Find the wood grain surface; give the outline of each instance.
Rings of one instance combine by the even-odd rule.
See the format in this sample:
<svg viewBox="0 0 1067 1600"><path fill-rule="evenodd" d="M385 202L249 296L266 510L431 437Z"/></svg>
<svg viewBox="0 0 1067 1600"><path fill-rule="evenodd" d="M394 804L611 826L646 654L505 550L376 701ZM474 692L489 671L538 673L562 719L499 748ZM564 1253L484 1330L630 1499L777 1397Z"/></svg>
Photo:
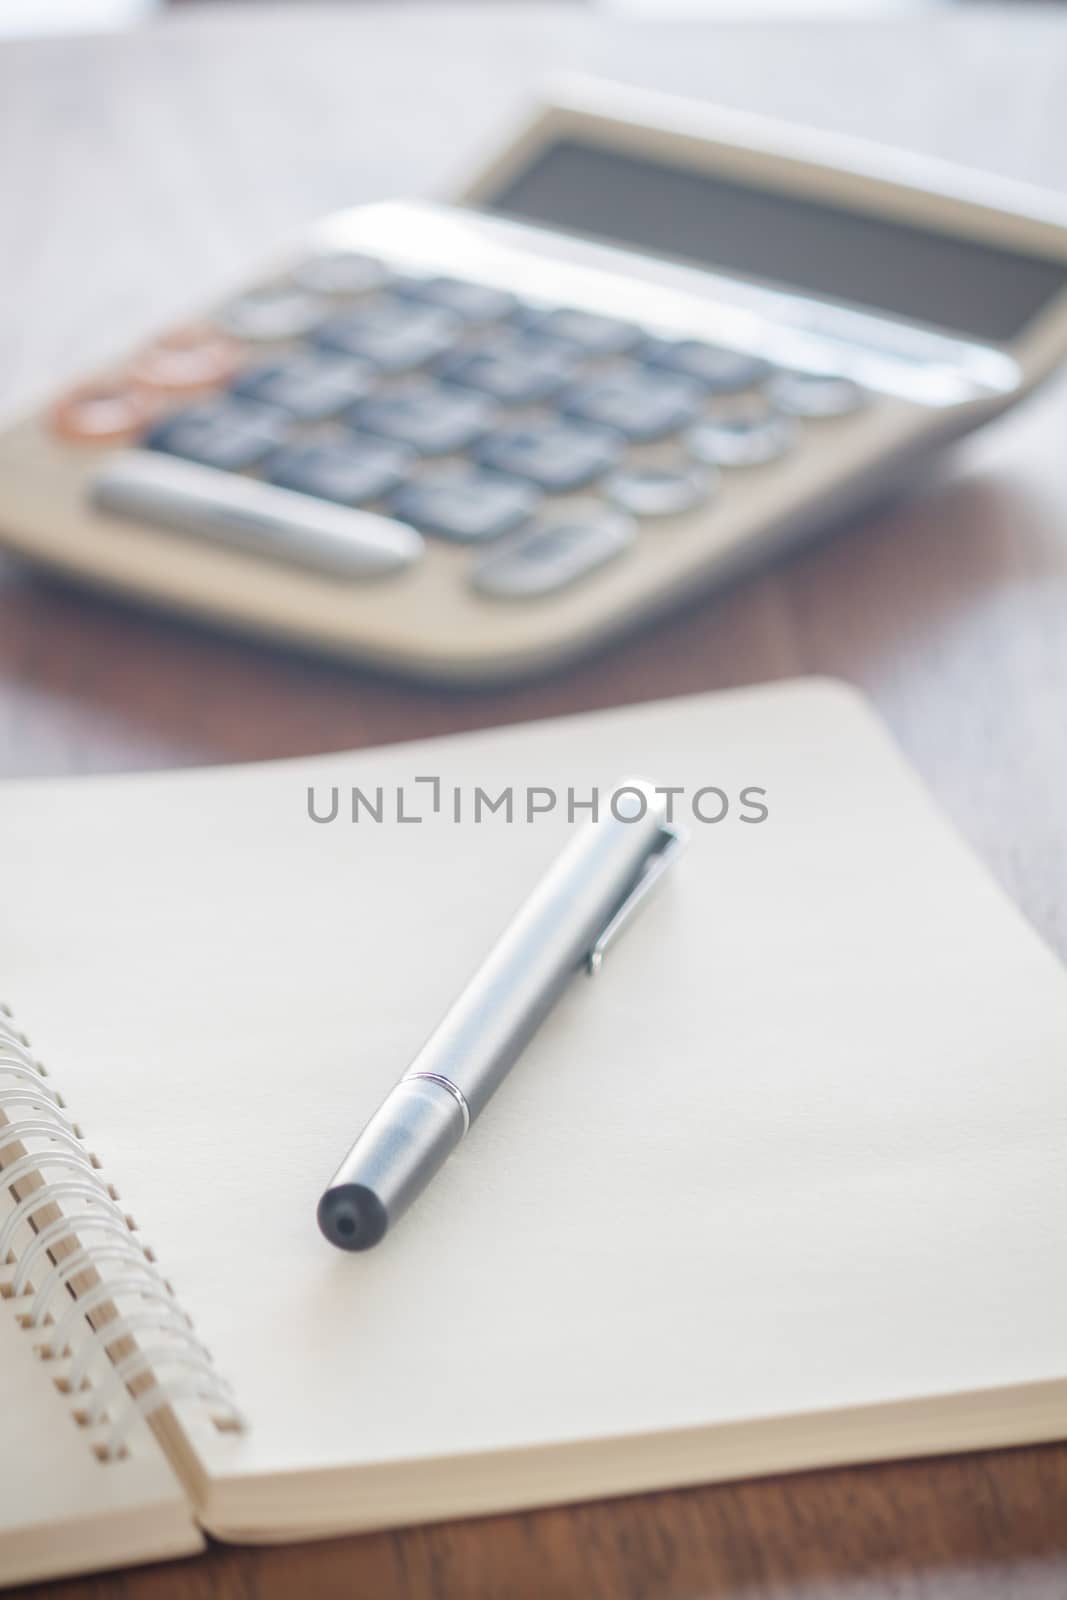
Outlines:
<svg viewBox="0 0 1067 1600"><path fill-rule="evenodd" d="M1067 16L1023 5L891 22L734 25L626 21L564 5L183 6L173 20L137 34L0 47L0 405L16 408L198 298L323 209L403 192L441 193L552 70L580 67L878 138L1067 190ZM836 673L867 690L946 809L1041 932L1067 956L1067 382L1056 382L1019 411L948 457L919 485L779 566L566 674L498 693L418 690L145 614L0 562L0 776L27 776L235 761L351 747L811 672ZM273 1550L219 1549L196 1561L53 1586L56 1595L186 1600L343 1596L358 1600L538 1600L566 1596L675 1600L1052 1600L1067 1595L1067 1449L1058 1447L791 1477Z"/></svg>

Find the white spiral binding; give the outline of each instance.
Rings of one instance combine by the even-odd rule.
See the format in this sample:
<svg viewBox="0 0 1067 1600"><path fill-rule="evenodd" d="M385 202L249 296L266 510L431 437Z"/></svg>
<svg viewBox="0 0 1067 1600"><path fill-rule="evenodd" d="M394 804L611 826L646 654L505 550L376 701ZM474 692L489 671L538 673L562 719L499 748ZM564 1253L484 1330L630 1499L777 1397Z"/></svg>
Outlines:
<svg viewBox="0 0 1067 1600"><path fill-rule="evenodd" d="M154 1262L84 1144L81 1132L66 1114L62 1097L48 1084L46 1068L31 1056L28 1038L17 1029L9 1010L0 1004L0 1187L9 1191L17 1202L0 1225L0 1275L12 1274L4 1289L26 1329L38 1330L37 1352L44 1360L69 1357L69 1372L62 1388L81 1397L76 1419L91 1429L109 1423L104 1445L96 1452L104 1460L120 1456L135 1420L150 1417L179 1399L203 1402L220 1427L244 1427L230 1390ZM63 1215L38 1226L33 1220L41 1211L64 1203ZM98 1282L75 1291L78 1277L95 1268ZM19 1197L16 1187L32 1177L35 1187ZM106 1319L94 1326L90 1318L99 1311ZM135 1300L135 1307L123 1310L120 1301Z"/></svg>

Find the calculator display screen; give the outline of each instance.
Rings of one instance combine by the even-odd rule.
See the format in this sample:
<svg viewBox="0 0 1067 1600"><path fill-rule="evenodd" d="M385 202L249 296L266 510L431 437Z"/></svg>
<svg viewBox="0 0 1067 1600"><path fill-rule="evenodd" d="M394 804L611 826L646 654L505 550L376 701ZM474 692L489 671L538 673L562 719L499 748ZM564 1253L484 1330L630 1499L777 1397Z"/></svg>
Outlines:
<svg viewBox="0 0 1067 1600"><path fill-rule="evenodd" d="M807 294L878 311L983 340L1010 341L1067 283L1067 264L956 237L915 226L601 146L566 138L550 145L488 201L489 208L509 216L766 281Z"/></svg>

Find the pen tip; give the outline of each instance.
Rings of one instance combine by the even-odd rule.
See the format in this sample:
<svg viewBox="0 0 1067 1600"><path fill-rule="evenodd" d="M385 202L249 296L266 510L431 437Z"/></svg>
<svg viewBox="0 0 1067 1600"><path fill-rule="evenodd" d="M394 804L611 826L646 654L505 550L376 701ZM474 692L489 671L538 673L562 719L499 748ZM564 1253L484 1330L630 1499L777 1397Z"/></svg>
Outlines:
<svg viewBox="0 0 1067 1600"><path fill-rule="evenodd" d="M388 1220L385 1208L377 1195L365 1186L356 1184L342 1184L327 1190L319 1202L317 1217L320 1229L327 1240L339 1248L348 1251L360 1251L370 1248L379 1242L386 1232Z"/></svg>

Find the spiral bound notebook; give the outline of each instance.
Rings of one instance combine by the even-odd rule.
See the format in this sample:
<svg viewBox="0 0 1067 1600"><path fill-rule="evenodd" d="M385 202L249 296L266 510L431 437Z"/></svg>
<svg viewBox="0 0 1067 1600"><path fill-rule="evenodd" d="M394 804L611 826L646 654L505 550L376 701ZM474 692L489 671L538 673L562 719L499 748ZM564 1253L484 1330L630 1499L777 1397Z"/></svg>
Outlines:
<svg viewBox="0 0 1067 1600"><path fill-rule="evenodd" d="M8 1007L0 1027L0 1572L9 1581L195 1551L206 1529L228 1540L274 1541L833 1463L1067 1435L1067 985L1063 971L952 832L861 701L840 686L800 682L366 753L203 773L15 784L0 788L0 992ZM719 823L689 817L689 851L592 980L578 979L433 1187L377 1251L346 1257L318 1235L314 1205L346 1146L569 832L567 814L454 820L455 792L609 787L623 773L678 787ZM765 790L766 820L744 823L737 798L747 786ZM351 821L353 786L383 811ZM396 821L397 789L421 824Z"/></svg>

